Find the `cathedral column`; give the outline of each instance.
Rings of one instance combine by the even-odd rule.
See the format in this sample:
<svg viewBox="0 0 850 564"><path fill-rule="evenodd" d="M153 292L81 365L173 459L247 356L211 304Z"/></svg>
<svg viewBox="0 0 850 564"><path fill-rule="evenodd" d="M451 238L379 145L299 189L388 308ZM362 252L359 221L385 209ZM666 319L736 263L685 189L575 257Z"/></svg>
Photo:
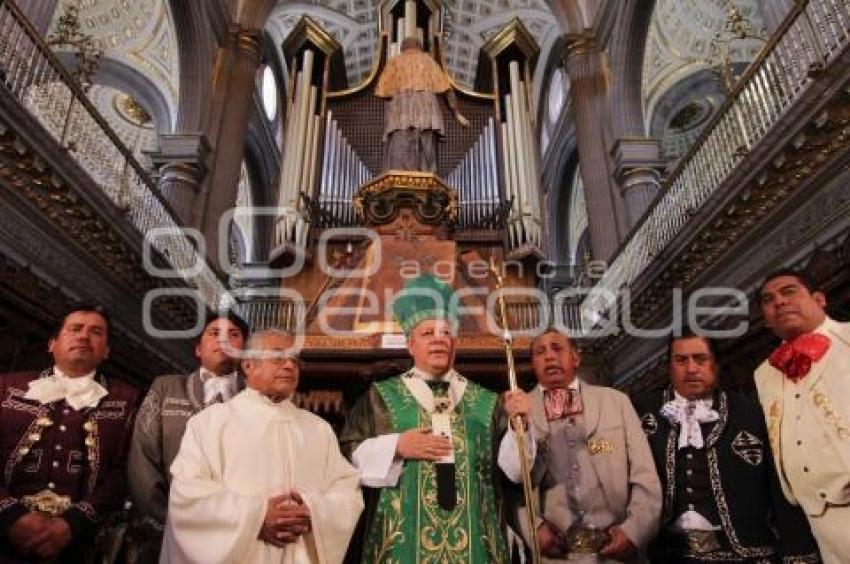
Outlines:
<svg viewBox="0 0 850 564"><path fill-rule="evenodd" d="M159 172L158 188L184 226L192 226L194 208L201 183L207 171L206 160L210 149L205 137L200 134L162 134L159 139L159 150L155 153L150 154L151 160Z"/></svg>
<svg viewBox="0 0 850 564"><path fill-rule="evenodd" d="M584 38L568 40L566 61L577 132L580 173L584 184L587 206L591 250L594 260L610 261L627 231L627 222L625 206L610 173L609 156L606 147L607 95L602 54L594 41Z"/></svg>
<svg viewBox="0 0 850 564"><path fill-rule="evenodd" d="M193 224L199 226L205 238L210 261L214 264L219 264L219 225L221 217L235 205L244 147L253 101L256 74L261 60L261 34L259 30L238 27L230 32L224 44L217 53L210 92L213 97L209 133L212 149L209 161L209 172L204 179L199 197L195 206Z"/></svg>
<svg viewBox="0 0 850 564"><path fill-rule="evenodd" d="M659 140L647 137L643 113L642 72L648 34L656 0L638 0L626 4L620 11L609 43L610 89L611 118L614 142L610 154L613 159L613 173L627 208L628 229L632 229L642 217L658 192L660 176L663 165Z"/></svg>
<svg viewBox="0 0 850 564"><path fill-rule="evenodd" d="M628 224L629 230L640 220L658 193L660 186L660 170L662 166L660 159L658 141L650 138L629 138L618 139L612 152L615 160L615 176L620 185L620 189L625 202L628 215Z"/></svg>

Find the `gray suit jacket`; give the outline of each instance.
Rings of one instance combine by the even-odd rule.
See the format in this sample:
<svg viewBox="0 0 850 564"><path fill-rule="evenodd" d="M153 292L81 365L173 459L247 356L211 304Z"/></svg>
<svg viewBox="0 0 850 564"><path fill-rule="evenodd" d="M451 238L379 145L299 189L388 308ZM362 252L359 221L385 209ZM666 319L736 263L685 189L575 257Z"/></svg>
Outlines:
<svg viewBox="0 0 850 564"><path fill-rule="evenodd" d="M629 399L625 394L610 388L592 385L582 381L580 389L584 412L583 417L589 445L603 448L591 449L591 461L609 506L622 530L639 549L645 548L658 531L662 504L662 493L651 451L639 420ZM538 385L530 393L532 405L531 421L538 441L538 457L535 463L535 476L539 478L547 472L552 462L552 450L561 446L550 443L550 431L543 404L543 393ZM571 524L573 518L568 506L564 487L556 485L541 492L541 507L545 508L543 517L557 525ZM523 516L522 523L524 530L526 521Z"/></svg>
<svg viewBox="0 0 850 564"><path fill-rule="evenodd" d="M169 375L156 378L145 397L136 419L134 434L129 454L128 473L129 487L134 506L134 513L148 521L152 520L161 527L165 522L170 482L170 467L180 447L188 419L204 408L204 394L200 371L196 370L188 375ZM244 384L240 377L239 382L240 390Z"/></svg>

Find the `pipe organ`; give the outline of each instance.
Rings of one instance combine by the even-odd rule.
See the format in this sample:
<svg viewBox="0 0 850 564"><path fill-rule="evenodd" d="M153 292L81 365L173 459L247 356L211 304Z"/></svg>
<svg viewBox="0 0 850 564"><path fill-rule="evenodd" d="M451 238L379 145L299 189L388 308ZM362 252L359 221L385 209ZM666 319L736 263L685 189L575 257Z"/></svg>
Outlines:
<svg viewBox="0 0 850 564"><path fill-rule="evenodd" d="M536 267L541 255L539 159L529 87L538 47L518 19L487 40L480 52L475 86L471 89L450 81L464 125L457 121L444 96L437 96L445 131L437 146L437 172L384 170L384 99L376 96L374 91L385 65L407 36L420 36L424 52L442 66L443 8L440 0L383 0L379 6L380 38L372 71L359 85L346 85L342 46L308 18L303 18L282 45L289 71L278 201L271 266L281 268L280 292L240 304L240 312L258 326L282 326L304 335L305 384L314 390L357 372L368 378L377 376L376 359L399 359L399 331L390 314L392 298L409 276L425 270L452 281L456 291L470 290L462 305L471 312L461 323L457 347L461 371L497 376L504 362L502 337L490 331L501 322L487 317L487 298L493 289L487 273L490 259L502 265L506 287L522 291L508 298L510 328L529 331L548 318L547 305L533 298L538 286ZM528 346L527 336L517 335L518 350Z"/></svg>
<svg viewBox="0 0 850 564"><path fill-rule="evenodd" d="M528 90L525 83L519 79L519 64L513 60L509 65L510 81L510 93L505 96L505 122L502 128L502 135L504 151L505 177L508 182L507 194L512 203L508 226L508 237L511 247L515 248L524 245L538 246L540 242L539 170L536 138L533 134L532 123L527 96Z"/></svg>
<svg viewBox="0 0 850 564"><path fill-rule="evenodd" d="M447 177L447 183L458 191L459 211L458 225L461 229L466 226L478 226L487 225L489 220L497 214L503 201L499 185L499 162L497 156L496 129L494 118L489 117L486 125L472 147L467 152L457 166Z"/></svg>
<svg viewBox="0 0 850 564"><path fill-rule="evenodd" d="M373 95L374 86L387 58L397 52L404 37L413 33L425 38L425 48L437 61L441 61L439 4L430 1L385 1L381 7L382 35L374 70L363 83L352 88L330 89L328 77L345 70L332 64L341 59L342 47L305 17L288 38L292 76L285 132L284 153L279 182L279 216L276 223L273 257L309 248L311 226L332 227L359 225L351 201L359 188L382 173L382 141L383 101ZM474 92L455 85L461 111L470 117L471 127L461 128L443 102L446 135L439 145L439 176L457 191L459 211L454 229L501 229L508 251L521 256L539 253L541 230L539 152L534 127L534 113L529 100L531 71L538 49L519 20L515 20L482 47L479 65L486 77Z"/></svg>
<svg viewBox="0 0 850 564"><path fill-rule="evenodd" d="M484 304L492 289L479 273L490 258L515 265L517 271L505 271L506 286L534 290L537 286L535 267L541 242L538 150L529 91L537 47L518 19L486 43L479 54L479 79L473 90L454 83L449 75L459 110L469 124L458 122L442 96L438 96L445 131L437 147L437 172L384 170L384 99L374 95L375 86L389 58L407 36L420 36L424 52L442 66L442 21L440 0L384 0L379 7L381 34L373 70L361 84L351 87L334 79L345 74L341 46L306 16L284 43L290 77L272 266L288 266L303 258L302 270L281 280L283 289L278 309L257 301L257 319L264 325L277 318L293 324L291 296L302 295L304 316L293 329L304 329L306 352L329 362L344 362L338 351L366 348L374 359L393 352L381 337L397 332L387 306L413 266L454 280L455 289L472 289L469 308ZM482 350L489 350L501 365L501 336L489 334L485 313L476 313L461 324L459 350L475 349L480 360ZM513 329L530 329L543 318L539 306L522 296L510 306ZM328 231L340 227L368 227L370 236L355 230ZM250 303L240 309L251 317ZM329 328L349 336L329 334Z"/></svg>
<svg viewBox="0 0 850 564"><path fill-rule="evenodd" d="M356 220L352 203L356 190L375 175L369 169L343 134L338 123L334 118L332 111L328 111L324 131L324 148L320 183L318 193L318 206L333 219L333 226L356 226Z"/></svg>
<svg viewBox="0 0 850 564"><path fill-rule="evenodd" d="M284 139L287 149L281 166L278 207L282 210L275 229L275 244L279 245L285 242L291 242L300 247L305 246L309 225L303 216L300 194L310 191L310 185L316 154L317 131L316 122L322 118L316 115L317 88L311 82L314 60L314 52L308 49L303 52L300 70L296 70L293 85L294 97L288 109L286 127Z"/></svg>

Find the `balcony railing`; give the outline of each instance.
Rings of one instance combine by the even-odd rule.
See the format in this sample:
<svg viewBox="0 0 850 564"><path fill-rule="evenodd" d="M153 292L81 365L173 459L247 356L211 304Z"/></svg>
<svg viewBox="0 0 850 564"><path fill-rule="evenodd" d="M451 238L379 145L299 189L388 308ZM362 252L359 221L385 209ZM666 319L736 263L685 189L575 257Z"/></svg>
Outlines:
<svg viewBox="0 0 850 564"><path fill-rule="evenodd" d="M626 240L607 271L596 286L598 294L589 298L581 307L586 319L597 319L610 306L610 296L616 296L621 287L631 285L659 253L676 238L694 214L722 185L743 157L762 141L787 113L790 107L803 96L812 82L850 43L850 6L843 0L810 0L798 4L756 60L751 64L716 115L668 178L661 193L641 222Z"/></svg>
<svg viewBox="0 0 850 564"><path fill-rule="evenodd" d="M506 304L510 329L515 332L522 331L532 332L546 328L545 326L556 324L577 335L581 333L581 322L579 314L579 300L561 300L542 303L536 299L518 299L514 297L508 299ZM309 314L307 304L287 298L275 297L249 298L236 305L236 311L249 325L252 331L274 328L295 332L303 331L303 319ZM496 329L502 326L497 313L493 312L494 336L502 334ZM542 310L545 306L549 310L548 317L543 317ZM559 313L555 313L552 307L559 307Z"/></svg>
<svg viewBox="0 0 850 564"><path fill-rule="evenodd" d="M17 99L80 167L85 170L98 187L126 217L143 236L155 230L162 235L150 238L152 246L167 258L176 275L187 273L182 277L197 288L209 308L217 308L226 291L224 286L190 239L184 234L174 214L157 190L154 182L88 99L83 90L11 0L0 1L0 74L5 90Z"/></svg>

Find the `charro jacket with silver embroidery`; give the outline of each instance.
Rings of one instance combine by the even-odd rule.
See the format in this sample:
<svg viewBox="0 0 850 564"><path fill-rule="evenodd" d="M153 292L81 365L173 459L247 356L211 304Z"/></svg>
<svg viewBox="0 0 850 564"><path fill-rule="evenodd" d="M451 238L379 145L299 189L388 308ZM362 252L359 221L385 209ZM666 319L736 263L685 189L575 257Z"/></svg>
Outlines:
<svg viewBox="0 0 850 564"><path fill-rule="evenodd" d="M171 479L170 467L179 449L189 418L204 408L204 385L199 370L197 370L188 375L176 375L160 376L154 380L141 406L136 422L134 435L130 451L128 471L129 485L136 515L151 520L160 526L164 525L167 511L169 487ZM238 389L245 387L241 377L238 381Z"/></svg>
<svg viewBox="0 0 850 564"><path fill-rule="evenodd" d="M4 537L9 526L29 511L21 501L21 497L48 490L70 498L73 505L61 515L71 525L72 543L83 542L107 516L123 507L127 495L125 472L133 421L140 395L136 389L127 384L98 374L96 378L109 392L95 407L76 411L63 400L44 405L24 398L29 382L41 376L37 372L0 374L0 461L3 477L0 493L0 532Z"/></svg>
<svg viewBox="0 0 850 564"><path fill-rule="evenodd" d="M782 495L774 468L766 431L757 402L748 396L738 393L719 391L715 393L714 406L720 417L717 422L702 424L710 486L709 499L713 498L720 525L734 553L729 555L728 561L777 555L791 561L817 561L817 546L802 511L786 502ZM662 528L669 526L678 516L675 510L688 485L676 481L684 472L677 472L678 428L660 414L661 407L674 396L669 389L639 396L634 402L650 444L664 492ZM772 526L779 531L779 539L773 534Z"/></svg>

